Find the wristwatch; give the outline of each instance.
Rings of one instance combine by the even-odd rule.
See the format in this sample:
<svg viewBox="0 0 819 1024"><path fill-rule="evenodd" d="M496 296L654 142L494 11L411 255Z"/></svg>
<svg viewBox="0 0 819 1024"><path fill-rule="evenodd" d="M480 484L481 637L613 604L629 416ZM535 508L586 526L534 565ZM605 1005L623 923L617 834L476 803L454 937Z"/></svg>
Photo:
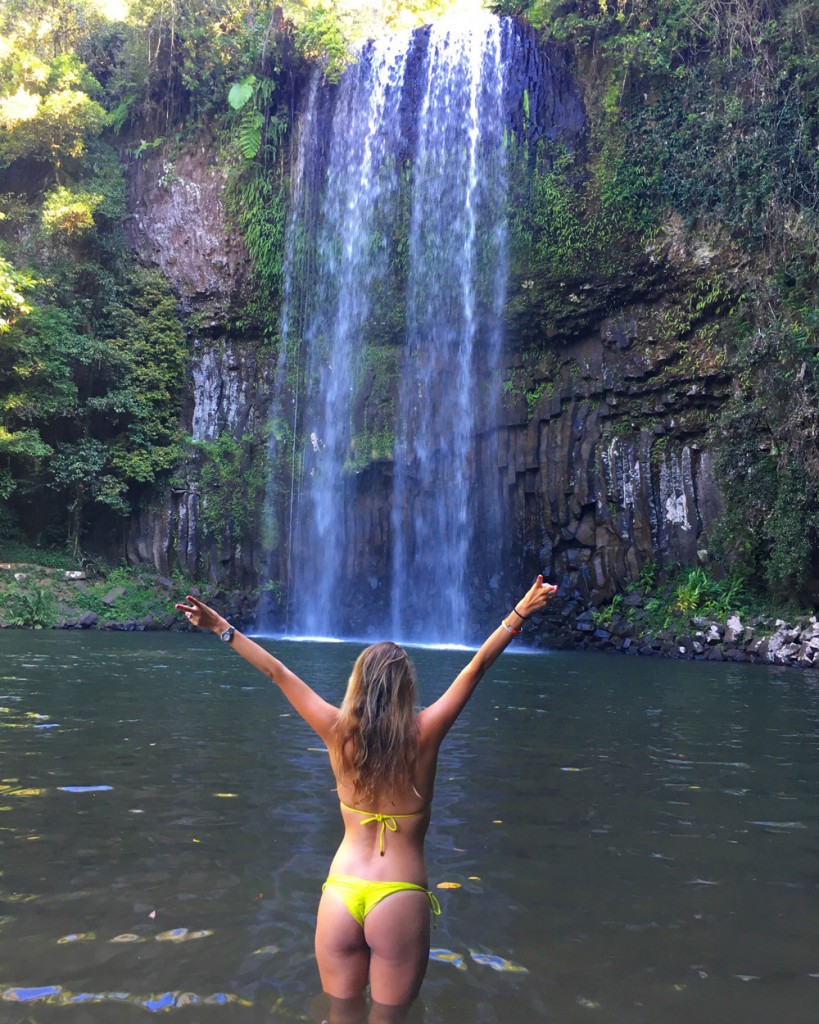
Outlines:
<svg viewBox="0 0 819 1024"><path fill-rule="evenodd" d="M220 633L220 639L224 642L229 644L232 640L233 636L235 632L235 628L229 625L225 630Z"/></svg>

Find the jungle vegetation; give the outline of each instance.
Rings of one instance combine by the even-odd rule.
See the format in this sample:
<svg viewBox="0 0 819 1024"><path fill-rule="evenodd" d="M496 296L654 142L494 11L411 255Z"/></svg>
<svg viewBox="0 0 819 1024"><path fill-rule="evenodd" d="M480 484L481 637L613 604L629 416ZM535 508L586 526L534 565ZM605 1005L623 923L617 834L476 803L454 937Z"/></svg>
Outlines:
<svg viewBox="0 0 819 1024"><path fill-rule="evenodd" d="M309 62L318 62L332 81L347 66L356 37L427 21L448 6L446 0L344 3L340 0L133 0L109 18L104 0L7 0L0 11L0 537L78 551L93 533L116 546L119 523L169 478L191 442L179 429L190 337L170 289L159 273L137 264L124 245L125 166L162 146L169 151L207 129L232 171L228 202L257 271L255 297L234 331L277 341L287 174L284 145L290 127L295 84ZM637 247L674 212L689 226L706 227L744 254L748 268L742 293L732 295L724 329L735 374L734 396L712 432L726 498L722 550L752 583L781 593L798 591L815 572L819 539L819 219L819 14L813 0L497 0L495 11L527 18L544 39L566 44L583 87L593 129L587 154L533 154L524 237L530 278L543 277L570 258L580 266L601 266L614 244Z"/></svg>

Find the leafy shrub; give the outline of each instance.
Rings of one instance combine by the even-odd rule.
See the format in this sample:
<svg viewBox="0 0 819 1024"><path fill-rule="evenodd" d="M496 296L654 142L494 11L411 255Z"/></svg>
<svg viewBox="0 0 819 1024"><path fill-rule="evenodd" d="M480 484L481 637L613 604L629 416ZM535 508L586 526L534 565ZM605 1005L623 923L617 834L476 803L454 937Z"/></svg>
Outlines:
<svg viewBox="0 0 819 1024"><path fill-rule="evenodd" d="M56 614L53 594L48 590L37 587L25 587L15 582L9 588L8 592L9 608L10 614L8 620L9 624L16 627L40 629L52 627L56 619Z"/></svg>

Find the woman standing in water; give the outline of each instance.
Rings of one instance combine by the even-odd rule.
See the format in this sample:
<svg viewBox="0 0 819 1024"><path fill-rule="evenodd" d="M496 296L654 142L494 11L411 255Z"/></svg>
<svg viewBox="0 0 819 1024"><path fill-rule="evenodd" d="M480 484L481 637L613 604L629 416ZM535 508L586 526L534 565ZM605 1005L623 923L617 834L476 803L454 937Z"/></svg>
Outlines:
<svg viewBox="0 0 819 1024"><path fill-rule="evenodd" d="M318 909L315 946L322 987L331 1000L331 1023L361 1021L368 980L372 1002L371 1023L400 1021L421 987L429 957L430 912L439 913L438 901L429 889L422 846L429 825L439 747L478 683L532 613L542 610L557 590L540 577L485 642L440 698L416 713L415 668L404 650L392 642L380 642L366 648L356 660L340 709L326 701L271 654L237 630L211 608L191 596L177 606L194 625L217 634L251 664L276 683L296 711L326 744L337 786L345 832L330 868Z"/></svg>

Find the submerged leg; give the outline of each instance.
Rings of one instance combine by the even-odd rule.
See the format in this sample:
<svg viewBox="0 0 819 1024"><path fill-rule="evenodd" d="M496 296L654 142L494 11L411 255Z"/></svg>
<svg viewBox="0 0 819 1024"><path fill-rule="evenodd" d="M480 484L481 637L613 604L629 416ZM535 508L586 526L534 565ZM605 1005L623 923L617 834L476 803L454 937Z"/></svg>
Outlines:
<svg viewBox="0 0 819 1024"><path fill-rule="evenodd" d="M363 994L350 999L341 999L329 995L330 1006L327 1017L326 1024L365 1024L365 999Z"/></svg>
<svg viewBox="0 0 819 1024"><path fill-rule="evenodd" d="M369 1014L367 1018L367 1024L404 1024L408 1014L414 1004L412 1002L395 1006L385 1005L373 1001L371 1005Z"/></svg>

